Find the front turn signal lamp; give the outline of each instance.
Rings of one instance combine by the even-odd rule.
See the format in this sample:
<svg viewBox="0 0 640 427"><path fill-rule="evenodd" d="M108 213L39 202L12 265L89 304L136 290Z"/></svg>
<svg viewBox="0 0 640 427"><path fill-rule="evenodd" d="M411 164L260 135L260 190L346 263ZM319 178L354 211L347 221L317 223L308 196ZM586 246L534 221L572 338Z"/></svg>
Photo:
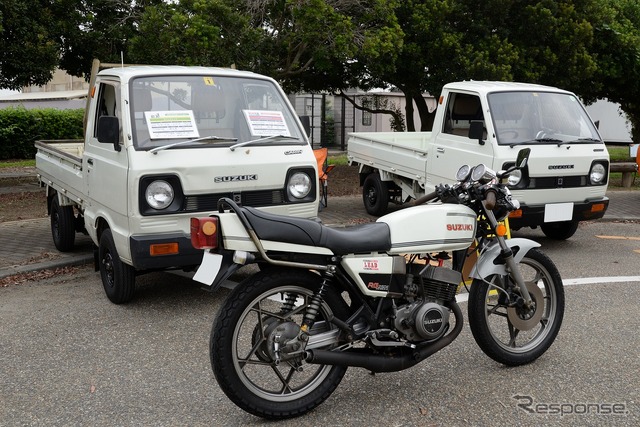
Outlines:
<svg viewBox="0 0 640 427"><path fill-rule="evenodd" d="M207 217L203 218L190 218L190 233L192 246L197 249L214 249L218 247L218 236L219 224L218 217Z"/></svg>

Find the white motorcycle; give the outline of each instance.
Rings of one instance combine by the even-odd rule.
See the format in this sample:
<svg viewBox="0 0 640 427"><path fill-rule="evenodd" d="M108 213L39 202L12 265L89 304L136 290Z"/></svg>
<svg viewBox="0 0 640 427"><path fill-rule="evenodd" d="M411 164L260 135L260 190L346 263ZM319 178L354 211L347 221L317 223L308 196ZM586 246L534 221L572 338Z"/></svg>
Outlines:
<svg viewBox="0 0 640 427"><path fill-rule="evenodd" d="M410 368L451 343L463 329L463 316L455 298L460 288L468 286L463 277L464 264L476 259L469 275L473 283L468 288L468 316L475 341L490 358L510 366L532 363L550 347L559 332L564 312L564 292L561 277L553 262L538 249L538 243L522 238L505 239L506 227L499 222L520 205L501 181L526 172L529 150L521 150L515 167L496 173L481 164L472 168L465 165L458 172L456 185L439 185L435 192L416 201L416 205L379 218L377 222L344 228L330 228L315 221L269 214L249 207L240 207L229 199L220 200L220 213L207 218L191 218L192 244L206 251L195 280L206 280L213 290L242 265L259 261L262 270L234 287L213 324L210 345L211 364L220 387L236 405L248 412L265 418L281 419L301 415L322 403L338 386L348 367L361 367L373 372L391 372ZM232 211L223 212L226 204Z"/></svg>

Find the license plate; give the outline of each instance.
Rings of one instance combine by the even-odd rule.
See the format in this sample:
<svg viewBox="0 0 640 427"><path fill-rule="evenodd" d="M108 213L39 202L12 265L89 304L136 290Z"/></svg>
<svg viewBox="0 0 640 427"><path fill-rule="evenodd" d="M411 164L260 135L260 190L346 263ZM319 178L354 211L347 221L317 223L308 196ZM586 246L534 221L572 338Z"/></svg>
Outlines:
<svg viewBox="0 0 640 427"><path fill-rule="evenodd" d="M220 270L222 262L223 256L219 254L212 253L208 251L204 251L203 259L194 276L193 275L193 280L204 284L208 286L212 285Z"/></svg>
<svg viewBox="0 0 640 427"><path fill-rule="evenodd" d="M572 219L574 203L570 202L571 203L563 203L547 204L545 205L544 222L552 222L567 221Z"/></svg>

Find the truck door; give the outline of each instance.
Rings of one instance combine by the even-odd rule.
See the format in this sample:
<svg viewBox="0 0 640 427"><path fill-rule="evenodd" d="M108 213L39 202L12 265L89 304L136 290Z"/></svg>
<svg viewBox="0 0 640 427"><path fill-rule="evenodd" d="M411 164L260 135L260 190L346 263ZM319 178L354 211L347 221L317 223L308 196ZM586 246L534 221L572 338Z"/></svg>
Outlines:
<svg viewBox="0 0 640 427"><path fill-rule="evenodd" d="M466 164L473 166L483 163L491 168L493 161L493 146L488 140L482 105L479 95L459 92L450 92L440 129L434 129L435 136L433 149L429 153L427 180L432 186L441 183L449 183L455 180L455 174L461 165ZM469 139L469 130L472 122L482 122L485 130L482 139Z"/></svg>
<svg viewBox="0 0 640 427"><path fill-rule="evenodd" d="M109 220L116 223L109 226L126 226L127 216L127 183L128 165L126 149L117 150L114 144L99 143L97 137L97 131L98 119L102 116L116 116L120 122L119 145L123 149L122 114L122 107L120 93L120 84L116 81L100 81L97 86L95 92L96 96L88 114L90 114L87 127L86 148L83 167L86 172L87 193L94 211L108 212Z"/></svg>

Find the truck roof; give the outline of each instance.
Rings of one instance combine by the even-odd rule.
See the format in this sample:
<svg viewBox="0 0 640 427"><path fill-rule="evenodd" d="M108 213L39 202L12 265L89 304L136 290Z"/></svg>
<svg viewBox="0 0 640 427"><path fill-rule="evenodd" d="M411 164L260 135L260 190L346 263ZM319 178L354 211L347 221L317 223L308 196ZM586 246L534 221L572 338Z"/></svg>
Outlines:
<svg viewBox="0 0 640 427"><path fill-rule="evenodd" d="M229 68L213 67L191 66L177 66L173 65L169 66L157 65L138 65L134 66L127 66L102 69L98 74L100 76L110 76L119 77L122 82L125 83L132 78L144 76L173 75L212 75L221 76L244 77L259 78L272 80L271 78L247 71L242 71Z"/></svg>
<svg viewBox="0 0 640 427"><path fill-rule="evenodd" d="M495 92L530 91L566 93L571 95L571 92L554 87L528 83L495 81L463 81L459 82L455 82L444 85L444 89L466 90L476 92L480 94L485 94Z"/></svg>

